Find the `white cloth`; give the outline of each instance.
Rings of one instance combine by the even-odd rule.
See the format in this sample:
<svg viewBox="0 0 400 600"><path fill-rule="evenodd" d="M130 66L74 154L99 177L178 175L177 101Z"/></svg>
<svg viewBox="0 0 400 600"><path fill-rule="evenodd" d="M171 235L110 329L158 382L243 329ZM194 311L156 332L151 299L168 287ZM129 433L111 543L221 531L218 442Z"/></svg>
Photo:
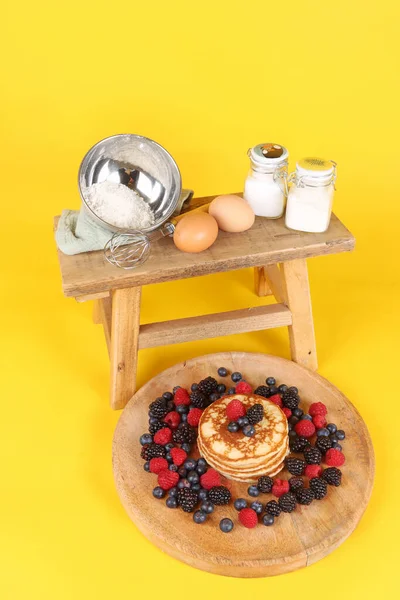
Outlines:
<svg viewBox="0 0 400 600"><path fill-rule="evenodd" d="M107 241L112 237L113 233L97 224L94 220L92 220L83 208L79 211L67 210L63 211L59 220L55 236L58 248L65 254L70 255L103 249Z"/></svg>

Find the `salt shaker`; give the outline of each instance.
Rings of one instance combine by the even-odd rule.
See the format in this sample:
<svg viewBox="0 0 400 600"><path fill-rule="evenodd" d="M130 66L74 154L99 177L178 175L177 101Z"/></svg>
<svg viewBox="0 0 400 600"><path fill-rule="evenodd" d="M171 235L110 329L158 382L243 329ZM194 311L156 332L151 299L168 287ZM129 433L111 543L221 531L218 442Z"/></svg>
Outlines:
<svg viewBox="0 0 400 600"><path fill-rule="evenodd" d="M327 230L330 222L336 179L336 162L314 157L301 159L297 164L295 172L290 175L289 180L292 184L288 196L285 223L288 228L299 231L319 233Z"/></svg>
<svg viewBox="0 0 400 600"><path fill-rule="evenodd" d="M287 149L280 145L269 143L264 143L249 149L248 154L250 158L251 166L249 173L245 182L244 193L244 197L250 205L256 215L268 218L275 219L281 217L284 212L287 196L287 179L288 153Z"/></svg>

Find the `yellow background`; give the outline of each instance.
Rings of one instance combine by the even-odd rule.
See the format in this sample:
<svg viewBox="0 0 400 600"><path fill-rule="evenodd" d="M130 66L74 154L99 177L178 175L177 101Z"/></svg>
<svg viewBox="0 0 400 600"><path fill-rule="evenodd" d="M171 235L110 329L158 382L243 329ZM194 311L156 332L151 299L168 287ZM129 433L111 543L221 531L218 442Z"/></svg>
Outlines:
<svg viewBox="0 0 400 600"><path fill-rule="evenodd" d="M398 150L399 146L399 5L395 0L318 2L311 0L278 2L225 0L132 2L27 0L7 1L2 13L1 96L1 324L2 408L0 420L0 598L11 599L163 598L173 584L180 598L286 598L291 594L336 599L398 594L399 522L399 389L398 365L400 326ZM136 530L121 507L114 488L111 467L111 439L119 415L108 408L108 364L101 329L91 325L91 307L63 298L52 230L52 217L63 209L79 207L76 179L80 160L88 148L99 139L118 132L140 133L166 145L181 167L184 184L200 195L240 190L248 168L247 147L262 141L276 141L290 148L292 168L295 159L310 153L337 160L339 167L335 211L357 237L356 253L309 260L320 371L350 397L365 419L374 441L377 465L376 484L369 508L354 535L330 556L310 568L277 578L251 581L228 579L196 571L163 555ZM142 321L159 320L263 303L253 295L251 271L240 272L145 288ZM140 383L181 359L219 350L265 351L288 357L286 333L282 331L249 334L141 352L139 371Z"/></svg>

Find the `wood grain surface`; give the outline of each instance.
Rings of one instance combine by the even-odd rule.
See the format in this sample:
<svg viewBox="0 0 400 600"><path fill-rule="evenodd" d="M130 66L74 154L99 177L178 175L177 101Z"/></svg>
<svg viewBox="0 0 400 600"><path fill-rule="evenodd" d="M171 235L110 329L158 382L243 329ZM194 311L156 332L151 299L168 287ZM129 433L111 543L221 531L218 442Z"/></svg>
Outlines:
<svg viewBox="0 0 400 600"><path fill-rule="evenodd" d="M217 574L236 577L260 577L281 574L309 565L323 558L341 544L355 529L369 501L374 479L374 456L372 444L365 424L356 409L340 391L322 377L293 362L267 355L234 352L209 355L189 360L168 369L151 380L138 391L125 408L117 425L113 443L113 468L118 494L129 516L142 533L159 548L173 557L197 568ZM139 436L147 430L148 406L151 401L175 385L187 386L212 373L215 377L219 366L225 366L231 371L240 370L252 385L261 384L267 376L275 376L278 382L297 386L305 406L315 401L322 401L327 405L330 420L346 431L346 439L343 444L346 461L343 471L342 485L338 488L330 487L326 498L307 507L298 506L292 515L282 514L272 527L257 526L254 530L246 530L237 522L237 514L233 507L218 507L205 524L195 525L191 516L178 509L168 509L163 501L152 498L152 490L156 483L156 476L145 472L140 454ZM218 529L219 520L225 517L231 517L236 525L231 533L225 534ZM228 482L234 497L247 497L247 485ZM271 499L272 495L260 495L259 499L265 502Z"/></svg>

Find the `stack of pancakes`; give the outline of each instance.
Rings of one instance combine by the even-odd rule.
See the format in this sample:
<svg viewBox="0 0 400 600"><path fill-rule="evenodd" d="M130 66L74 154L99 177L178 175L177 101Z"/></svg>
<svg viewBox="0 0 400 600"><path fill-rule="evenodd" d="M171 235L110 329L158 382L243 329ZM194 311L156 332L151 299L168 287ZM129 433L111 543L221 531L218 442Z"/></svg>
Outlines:
<svg viewBox="0 0 400 600"><path fill-rule="evenodd" d="M225 477L240 482L256 482L259 477L265 475L274 476L282 470L284 465L284 460L289 451L287 418L277 405L265 398L255 395L234 394L217 400L204 410L199 424L198 445L200 453L212 467ZM240 430L236 433L230 433L227 428L229 421L226 411L226 406L234 399L240 400L244 405L246 409L255 404L262 404L264 411L264 419L255 425L256 434L252 437L245 436Z"/></svg>

